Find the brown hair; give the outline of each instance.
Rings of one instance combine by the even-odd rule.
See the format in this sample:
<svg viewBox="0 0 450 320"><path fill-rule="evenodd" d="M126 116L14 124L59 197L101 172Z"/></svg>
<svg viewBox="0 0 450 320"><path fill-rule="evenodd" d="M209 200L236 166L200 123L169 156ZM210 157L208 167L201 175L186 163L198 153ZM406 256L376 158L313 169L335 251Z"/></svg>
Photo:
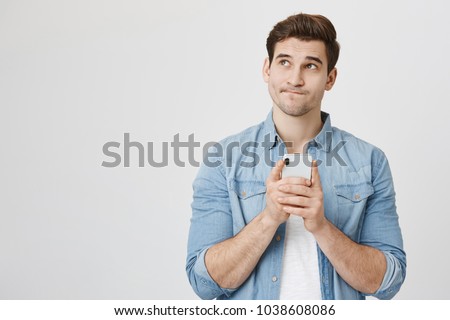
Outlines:
<svg viewBox="0 0 450 320"><path fill-rule="evenodd" d="M288 38L293 37L302 40L319 40L324 42L326 49L328 64L328 73L334 68L338 60L340 48L339 44L336 40L336 31L330 20L321 15L313 15L300 13L300 14L290 16L286 19L277 23L273 28L268 37L266 42L266 46L269 57L269 63L272 63L276 43L280 42Z"/></svg>

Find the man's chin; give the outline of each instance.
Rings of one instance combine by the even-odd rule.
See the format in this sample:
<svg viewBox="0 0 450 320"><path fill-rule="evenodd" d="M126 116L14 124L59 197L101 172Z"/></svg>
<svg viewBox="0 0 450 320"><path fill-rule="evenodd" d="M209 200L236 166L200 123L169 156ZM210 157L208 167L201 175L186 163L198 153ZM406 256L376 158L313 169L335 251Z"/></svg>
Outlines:
<svg viewBox="0 0 450 320"><path fill-rule="evenodd" d="M299 107L283 107L279 109L285 114L289 116L295 117L299 117L303 116L307 114L312 110L311 108Z"/></svg>

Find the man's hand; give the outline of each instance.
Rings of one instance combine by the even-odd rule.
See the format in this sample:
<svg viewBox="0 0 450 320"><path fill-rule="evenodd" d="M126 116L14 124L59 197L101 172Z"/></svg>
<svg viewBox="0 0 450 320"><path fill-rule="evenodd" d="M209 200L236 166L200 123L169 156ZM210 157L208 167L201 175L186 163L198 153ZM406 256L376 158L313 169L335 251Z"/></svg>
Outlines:
<svg viewBox="0 0 450 320"><path fill-rule="evenodd" d="M287 196L280 188L282 182L281 175L282 170L284 166L284 160L279 160L272 169L266 181L266 206L263 212L273 223L279 225L285 222L289 217L289 213L283 210L283 204L278 201L279 198Z"/></svg>
<svg viewBox="0 0 450 320"><path fill-rule="evenodd" d="M237 234L232 237L214 245L208 249L205 255L205 264L209 274L218 285L223 288L238 288L248 277L254 269L263 254L272 240L279 225L287 220L290 215L283 210L283 205L277 201L277 198L288 195L278 190L281 182L280 176L284 163L281 159L272 170L266 181L267 190L266 195L266 208L259 214Z"/></svg>
<svg viewBox="0 0 450 320"><path fill-rule="evenodd" d="M301 216L304 220L305 228L313 234L319 246L338 273L348 284L357 290L366 293L374 293L379 288L386 270L386 260L383 253L377 249L355 243L325 218L324 214L323 197L323 193L318 168L315 160L313 163L311 184L303 183L295 178L290 178L280 179L278 188L284 194L276 200L281 205L285 213Z"/></svg>
<svg viewBox="0 0 450 320"><path fill-rule="evenodd" d="M305 228L312 233L316 232L325 225L327 220L324 215L323 196L319 173L316 161L313 161L312 172L312 181L301 178L291 178L281 179L278 183L278 190L284 194L277 194L277 201L285 213L300 216L304 219Z"/></svg>

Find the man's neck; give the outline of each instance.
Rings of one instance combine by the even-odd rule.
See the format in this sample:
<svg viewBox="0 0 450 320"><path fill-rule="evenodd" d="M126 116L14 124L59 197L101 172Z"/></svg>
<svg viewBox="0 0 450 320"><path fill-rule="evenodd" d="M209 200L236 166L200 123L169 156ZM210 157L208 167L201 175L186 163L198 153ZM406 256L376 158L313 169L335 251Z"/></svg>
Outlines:
<svg viewBox="0 0 450 320"><path fill-rule="evenodd" d="M289 153L303 153L305 144L306 144L320 132L323 126L320 109L314 109L304 115L296 117L285 114L275 106L273 108L273 120L278 134L286 145L287 151Z"/></svg>

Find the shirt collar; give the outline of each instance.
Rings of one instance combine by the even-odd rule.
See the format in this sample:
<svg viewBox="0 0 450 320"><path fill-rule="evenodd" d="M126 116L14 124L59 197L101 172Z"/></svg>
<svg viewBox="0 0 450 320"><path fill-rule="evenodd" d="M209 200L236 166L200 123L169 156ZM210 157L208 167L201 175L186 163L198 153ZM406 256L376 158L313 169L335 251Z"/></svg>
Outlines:
<svg viewBox="0 0 450 320"><path fill-rule="evenodd" d="M330 116L328 113L321 111L321 118L323 125L322 129L319 133L313 140L317 143L319 148L322 147L327 153L330 151L332 142L332 129Z"/></svg>
<svg viewBox="0 0 450 320"><path fill-rule="evenodd" d="M309 142L315 144L319 148L323 148L327 152L329 152L331 148L332 138L332 129L330 116L328 113L321 111L321 119L323 123L323 127L317 136ZM276 131L275 126L273 120L273 111L271 110L268 115L264 122L265 134L269 136L270 140L268 141L273 142L270 148L271 149L281 140L278 135Z"/></svg>
<svg viewBox="0 0 450 320"><path fill-rule="evenodd" d="M276 131L275 126L273 120L273 114L272 109L267 116L265 121L264 122L264 128L265 136L269 136L269 140L267 140L271 142L271 145L269 149L271 149L276 146L279 140L278 134Z"/></svg>

